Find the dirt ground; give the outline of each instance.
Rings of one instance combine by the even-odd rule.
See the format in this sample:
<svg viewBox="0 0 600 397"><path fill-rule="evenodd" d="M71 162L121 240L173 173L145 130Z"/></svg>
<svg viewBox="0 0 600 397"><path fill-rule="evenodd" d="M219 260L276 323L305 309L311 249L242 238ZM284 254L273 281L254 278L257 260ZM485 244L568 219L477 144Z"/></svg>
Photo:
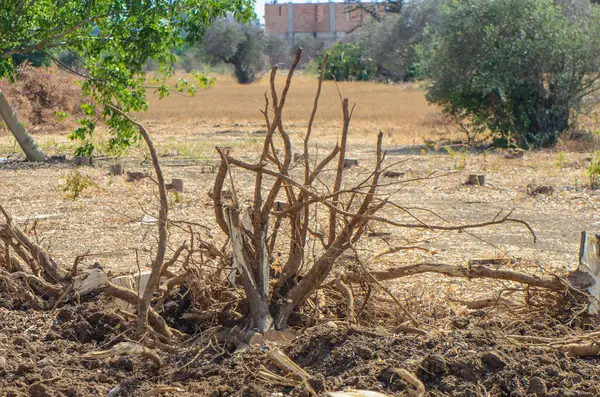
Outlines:
<svg viewBox="0 0 600 397"><path fill-rule="evenodd" d="M600 368L598 358L570 358L547 346L530 346L505 337L510 334L565 338L596 327L597 322L583 322L573 314L581 309L527 291L510 283L446 278L439 275L420 275L384 283L390 293L399 299L430 332L427 337L390 332L406 319L384 294L374 296L374 307L366 309L357 326L344 323L344 308L334 299L327 302L324 319L305 318L295 325L301 335L288 345L253 347L238 353L225 325L218 329L214 341L201 340L180 348L178 353L160 353L165 365L158 371L146 359L119 357L96 360L82 359L82 355L128 340L121 334L125 319L114 314L114 303L95 296L45 313L22 310L10 296L0 295L0 396L104 396L118 386L121 396L140 396L159 385L181 388L172 396L309 396L305 386L286 386L261 380L257 375L262 365L276 372L269 363L267 350L280 348L311 375L311 387L319 394L349 387L382 391L394 395L411 395L411 387L392 372L391 368L406 368L424 382L430 396L600 396ZM459 233L377 225L371 232L382 236L361 239L358 244L359 259L375 269L425 262L465 265L470 258L511 258L506 268L542 275L566 273L577 266L581 230L596 231L600 191L590 190L586 170L591 150L571 151L567 146L550 151L526 152L523 158L506 159L502 150L466 151L461 148L443 149L440 139L450 137L446 124L415 88L380 86L360 102L375 114L357 113L356 127L351 130L348 157L359 159L359 165L344 171L347 186L368 176L374 165L375 125L381 119L388 165L402 176L382 179L382 192L399 205L383 215L400 223L447 225L470 224L493 220L512 211L511 217L527 222L535 232L536 241L523 224L511 223ZM0 162L0 202L63 267L70 268L77 255L87 254L82 269L98 264L113 275L137 272L151 263L156 245L156 224L147 220L157 216L156 186L150 177L134 183L109 174L109 166L119 160L127 170L152 172L144 147L135 147L118 160L107 157L101 147L92 167L77 167L69 160L43 164L22 163L12 138L0 134L0 158L9 157L9 162ZM261 99L246 103L265 87L256 85L251 93L229 85L213 94L219 111L203 115L208 98L200 99L184 109L176 99L142 117L156 143L167 179L182 178L186 186L183 194L170 194L171 219L203 224L203 237L222 243L223 237L215 224L210 196L217 157L213 146L229 146L233 155L253 163L265 131L257 114ZM321 158L335 145L334 100L324 103L325 115L317 123L312 156ZM62 132L35 136L50 155L71 153L74 146ZM508 303L472 311L459 301L489 298L500 291L509 291ZM80 173L93 182L76 201L68 198L65 183ZM190 324L173 317L173 325L201 336L214 329L214 324ZM305 104L291 112L289 130L296 134L304 129ZM247 200L252 186L245 173L232 173L240 196ZM378 252L398 245L418 245L424 248L371 259ZM170 228L169 250L174 251L187 236L177 227ZM471 173L485 173L485 186L468 186L463 183ZM335 271L340 273L352 269L354 257L343 257ZM552 186L551 194L528 194L538 186ZM356 288L357 306L370 295ZM358 94L366 87L349 84L344 89ZM423 146L425 138L438 140L439 146ZM294 164L293 175L304 172L300 164ZM404 107L404 122L393 110ZM336 94L332 85L326 86L330 96ZM307 101L309 90L297 98Z"/></svg>
<svg viewBox="0 0 600 397"><path fill-rule="evenodd" d="M280 349L311 375L310 385L316 393L354 388L384 392L398 396L411 396L413 388L392 372L392 368L403 368L415 374L424 384L430 396L566 396L593 397L600 393L600 358L569 358L549 348L533 348L498 337L504 333L522 335L531 334L552 336L558 333L556 328L548 328L553 321L544 316L534 317L525 322L506 322L470 317L453 318L446 326L427 337L393 334L386 330L338 323L327 323L304 329L296 339L287 345L266 345L237 352L227 343L214 347L199 344L181 348L177 354L160 353L165 365L158 370L149 360L138 357L114 357L98 360L81 358L84 354L111 346L126 339L119 334L120 319L109 311L107 302L88 302L74 307L68 305L52 313L27 312L0 308L0 355L6 359L0 366L0 388L3 396L104 396L117 388L122 396L141 396L159 386L177 388L172 396L310 396L304 385L287 386L263 379L258 375L260 370L266 368L275 373L280 372L269 363L268 355L269 349Z"/></svg>

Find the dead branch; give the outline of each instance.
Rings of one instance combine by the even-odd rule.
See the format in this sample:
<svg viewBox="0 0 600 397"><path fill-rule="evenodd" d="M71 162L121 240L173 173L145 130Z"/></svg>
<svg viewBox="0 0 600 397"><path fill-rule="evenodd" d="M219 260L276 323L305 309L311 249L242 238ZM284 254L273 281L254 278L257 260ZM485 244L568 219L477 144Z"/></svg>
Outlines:
<svg viewBox="0 0 600 397"><path fill-rule="evenodd" d="M349 110L349 101L347 97L342 100L343 119L343 123L340 148L335 180L332 190L334 194L341 189L343 174L345 154L346 153L347 139L351 118L351 113ZM328 233L328 247L334 242L336 235L336 227L337 219L335 209L330 209ZM339 203L338 195L334 196L332 206L337 207Z"/></svg>
<svg viewBox="0 0 600 397"><path fill-rule="evenodd" d="M600 352L600 345L596 341L591 343L581 344L569 344L564 346L559 349L560 351L565 353L569 357L574 357L597 356Z"/></svg>
<svg viewBox="0 0 600 397"><path fill-rule="evenodd" d="M109 281L104 286L104 292L111 296L124 301L139 308L139 302L140 300L135 292L131 290L117 286ZM150 326L156 331L167 338L172 340L174 335L177 335L181 340L184 336L179 331L169 328L162 317L155 312L153 308L149 308L148 315Z"/></svg>
<svg viewBox="0 0 600 397"><path fill-rule="evenodd" d="M25 247L39 266L41 266L48 281L56 283L62 282L66 274L64 270L59 267L56 263L42 247L32 241L13 223L11 218L2 206L0 204L0 210L4 215L6 221L5 225L0 226L0 234L7 243L12 246L19 244Z"/></svg>
<svg viewBox="0 0 600 397"><path fill-rule="evenodd" d="M26 281L38 295L45 296L56 296L60 294L62 290L60 286L46 282L46 281L31 274L30 274L21 271L12 273L12 276L17 279L21 279Z"/></svg>
<svg viewBox="0 0 600 397"><path fill-rule="evenodd" d="M187 244L187 242L183 242L180 246L174 253L172 257L167 261L164 264L161 271L161 276L162 276L166 275L170 266L174 265L179 258L184 249L188 249Z"/></svg>
<svg viewBox="0 0 600 397"><path fill-rule="evenodd" d="M350 323L356 323L356 320L354 306L354 299L353 294L350 288L341 280L337 278L336 283L338 288L342 293L346 299L347 311L348 309L347 318Z"/></svg>
<svg viewBox="0 0 600 397"><path fill-rule="evenodd" d="M272 362L280 369L285 372L290 374L297 379L303 382L305 386L310 394L316 397L317 395L316 393L310 385L309 380L310 382L311 376L307 372L300 367L282 352L277 350L272 350L267 353Z"/></svg>
<svg viewBox="0 0 600 397"><path fill-rule="evenodd" d="M108 104L107 107L124 118L137 128L142 136L147 146L151 156L153 165L157 178L160 202L160 208L158 222L159 236L157 249L155 258L152 264L152 270L142 297L139 302L138 317L138 324L142 329L145 328L148 321L148 314L150 307L150 302L154 292L158 287L167 248L168 232L167 228L168 218L168 201L164 178L156 150L150 137L144 126L131 118L128 114L116 107Z"/></svg>
<svg viewBox="0 0 600 397"><path fill-rule="evenodd" d="M570 289L558 276L538 276L506 269L496 269L484 266L461 267L444 264L428 263L421 263L402 267L392 268L385 271L375 271L371 273L376 279L382 281L395 279L425 273L435 273L445 275L449 277L476 278L482 278L512 281L533 286L559 291ZM346 275L346 280L353 282L359 282L362 276L358 273L351 273Z"/></svg>

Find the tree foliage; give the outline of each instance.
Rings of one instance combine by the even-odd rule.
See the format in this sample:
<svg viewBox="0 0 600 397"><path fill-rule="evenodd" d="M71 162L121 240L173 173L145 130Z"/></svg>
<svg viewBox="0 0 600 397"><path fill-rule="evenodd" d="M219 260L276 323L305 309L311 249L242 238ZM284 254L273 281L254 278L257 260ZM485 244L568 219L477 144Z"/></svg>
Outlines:
<svg viewBox="0 0 600 397"><path fill-rule="evenodd" d="M214 59L230 64L234 67L234 73L239 83L246 84L254 82L267 69L267 58L264 53L265 45L264 32L262 28L255 24L240 23L222 18L216 21L211 28L207 30L205 39L202 45L206 54Z"/></svg>
<svg viewBox="0 0 600 397"><path fill-rule="evenodd" d="M431 102L441 105L444 111L476 127L489 129L500 143L514 145L525 148L549 146L555 143L562 132L566 130L581 107L583 99L598 88L600 54L598 50L600 43L600 16L597 6L582 1L565 3L563 7L550 0L448 0L442 8L441 26L427 30L423 45L419 47L420 72L430 83L427 97Z"/></svg>
<svg viewBox="0 0 600 397"><path fill-rule="evenodd" d="M355 8L361 9L369 13L375 20L379 20L383 17L378 11L378 6L384 5L386 14L397 14L401 13L404 9L405 5L403 0L389 0L374 2L364 2L361 0L345 0L346 3L353 4L355 5Z"/></svg>
<svg viewBox="0 0 600 397"><path fill-rule="evenodd" d="M415 45L421 43L426 25L438 26L440 19L440 6L443 0L414 0L405 4L400 14L390 14L379 20L375 20L362 26L356 34L356 40L365 56L376 65L378 78L396 81L406 81L414 77L414 65L416 61Z"/></svg>
<svg viewBox="0 0 600 397"><path fill-rule="evenodd" d="M338 42L334 46L319 57L320 65L326 53L329 57L329 61L326 66L325 78L330 80L347 81L366 81L374 79L376 75L376 69L373 63L367 60L363 55L363 53L358 45L354 43L347 43Z"/></svg>
<svg viewBox="0 0 600 397"><path fill-rule="evenodd" d="M81 127L71 136L84 142L79 154L90 154L93 149L91 138L99 116L104 118L113 133L111 145L116 146L129 145L138 135L134 128L121 116L111 111L107 104L113 105L127 112L147 110L146 91L148 87L144 66L148 59L153 59L160 65L158 77L154 78L151 84L164 96L172 90L195 92L195 85L185 80L174 86L167 85L167 79L171 76L174 58L173 49L181 46L186 42L192 43L201 40L211 23L228 12L234 12L239 18L248 19L252 16L252 0L65 0L59 2L48 0L17 0L1 2L0 10L0 77L14 79L16 68L15 57L29 54L44 53L60 65L60 60L53 55L55 51L66 50L81 63L84 73L77 72L82 78L82 90L99 105L99 115L94 107L86 109L87 118L80 121ZM207 79L198 79L198 84L207 84Z"/></svg>

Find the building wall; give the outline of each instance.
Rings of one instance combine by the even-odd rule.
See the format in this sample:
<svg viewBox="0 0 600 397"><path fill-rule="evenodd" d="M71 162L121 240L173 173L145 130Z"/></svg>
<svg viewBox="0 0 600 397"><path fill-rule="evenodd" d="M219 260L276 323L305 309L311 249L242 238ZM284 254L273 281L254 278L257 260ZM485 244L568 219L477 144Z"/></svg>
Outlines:
<svg viewBox="0 0 600 397"><path fill-rule="evenodd" d="M292 3L276 4L265 4L265 27L266 31L287 40L292 44L299 38L310 35L325 42L327 46L331 45L342 38L347 33L352 31L371 18L369 13L348 4L331 2L329 3L310 3L296 4ZM378 5L381 16L385 13L384 5ZM365 3L371 5L374 3Z"/></svg>
<svg viewBox="0 0 600 397"><path fill-rule="evenodd" d="M268 32L273 33L288 33L288 8L289 8L287 4L265 4L265 28Z"/></svg>

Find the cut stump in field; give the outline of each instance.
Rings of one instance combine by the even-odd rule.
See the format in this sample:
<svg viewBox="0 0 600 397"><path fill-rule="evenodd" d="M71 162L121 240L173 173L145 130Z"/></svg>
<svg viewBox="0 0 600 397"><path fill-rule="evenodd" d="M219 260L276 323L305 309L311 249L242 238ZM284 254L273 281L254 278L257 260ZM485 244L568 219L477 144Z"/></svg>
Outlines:
<svg viewBox="0 0 600 397"><path fill-rule="evenodd" d="M465 182L466 185L475 186L484 186L486 181L486 177L485 174L469 174L468 177L466 184Z"/></svg>
<svg viewBox="0 0 600 397"><path fill-rule="evenodd" d="M389 170L390 171L386 171L383 176L389 178L399 178L405 176L405 173L406 172Z"/></svg>
<svg viewBox="0 0 600 397"><path fill-rule="evenodd" d="M110 166L110 174L114 176L119 176L124 174L123 164L114 164Z"/></svg>
<svg viewBox="0 0 600 397"><path fill-rule="evenodd" d="M350 158L345 158L343 162L343 168L350 168L354 166L358 166L359 165L359 161L358 159Z"/></svg>
<svg viewBox="0 0 600 397"><path fill-rule="evenodd" d="M89 156L75 156L73 160L75 164L75 165L82 166L88 166L92 165L92 158Z"/></svg>
<svg viewBox="0 0 600 397"><path fill-rule="evenodd" d="M146 177L146 175L144 172L136 171L127 171L126 173L127 181L131 182L136 181L138 181Z"/></svg>
<svg viewBox="0 0 600 397"><path fill-rule="evenodd" d="M173 178L171 183L166 185L166 189L171 191L182 192L184 191L184 181L181 179Z"/></svg>
<svg viewBox="0 0 600 397"><path fill-rule="evenodd" d="M150 277L151 271L144 271L138 274L134 274L119 276L112 279L111 282L117 286L125 288L134 291L138 291L141 296L143 294L147 284ZM123 310L130 312L134 312L137 308L127 302L123 300L117 299L117 306Z"/></svg>
<svg viewBox="0 0 600 397"><path fill-rule="evenodd" d="M273 209L276 211L283 211L291 207L290 203L282 201L276 201L274 204Z"/></svg>

